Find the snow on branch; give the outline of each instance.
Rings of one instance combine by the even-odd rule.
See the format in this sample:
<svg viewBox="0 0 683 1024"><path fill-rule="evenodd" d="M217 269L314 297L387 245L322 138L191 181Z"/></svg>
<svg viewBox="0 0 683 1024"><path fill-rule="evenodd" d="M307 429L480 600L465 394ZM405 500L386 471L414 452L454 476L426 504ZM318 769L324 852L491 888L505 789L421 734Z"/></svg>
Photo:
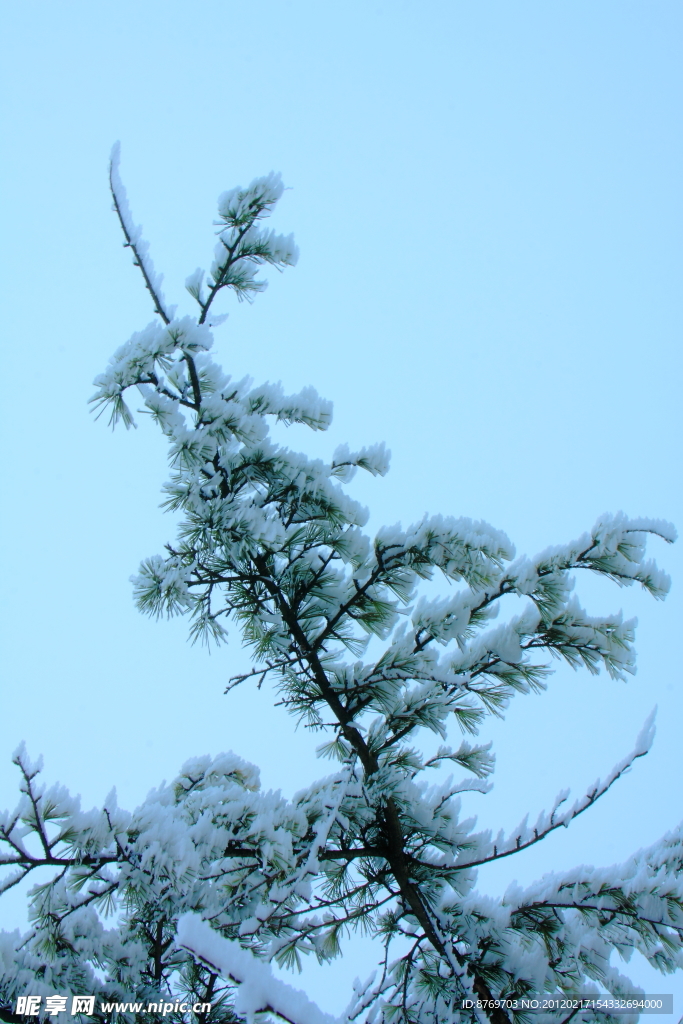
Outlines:
<svg viewBox="0 0 683 1024"><path fill-rule="evenodd" d="M126 191L119 174L120 154L120 142L116 141L111 152L109 177L114 209L117 215L126 240L124 244L132 249L134 265L140 268L146 287L150 294L154 303L155 311L161 317L165 324L169 324L175 312L175 308L166 309L164 296L161 287L164 276L156 273L149 252L149 243L142 238L142 228L133 221L128 202Z"/></svg>
<svg viewBox="0 0 683 1024"><path fill-rule="evenodd" d="M480 856L469 861L464 853L456 862L457 866L464 869L478 866L514 854L542 840L551 832L561 827L568 827L571 821L590 807L611 788L614 783L629 769L636 760L648 753L654 739L656 706L646 720L638 736L634 749L615 766L604 781L598 779L588 790L584 796L576 800L570 807L559 813L560 808L568 800L569 790L564 790L559 793L550 812L542 812L534 827L528 826L526 817L520 824L511 837L505 838L501 831L494 842L489 842L484 852L480 851Z"/></svg>
<svg viewBox="0 0 683 1024"><path fill-rule="evenodd" d="M270 1011L291 1024L338 1024L337 1018L325 1013L302 992L274 977L269 964L260 960L249 950L240 946L238 942L225 938L217 933L197 914L187 913L178 918L177 933L177 944L191 952L218 972L224 979L234 981L239 987L234 1006L236 1012L245 1017L250 1024L258 1012Z"/></svg>
<svg viewBox="0 0 683 1024"><path fill-rule="evenodd" d="M390 464L390 452L383 442L362 448L356 452L351 452L347 443L337 446L333 455L332 468L333 474L345 482L351 480L357 467L363 468L374 476L383 476L387 474Z"/></svg>

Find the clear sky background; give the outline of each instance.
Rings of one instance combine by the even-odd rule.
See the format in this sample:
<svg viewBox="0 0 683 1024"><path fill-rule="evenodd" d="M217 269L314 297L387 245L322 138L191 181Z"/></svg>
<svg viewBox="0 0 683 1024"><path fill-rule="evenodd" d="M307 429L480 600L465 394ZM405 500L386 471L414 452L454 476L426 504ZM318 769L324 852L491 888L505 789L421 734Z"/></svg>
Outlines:
<svg viewBox="0 0 683 1024"><path fill-rule="evenodd" d="M281 381L291 391L311 383L335 403L335 421L326 436L293 427L288 444L325 455L345 440L353 446L385 440L394 453L389 477L354 481L350 488L372 507L371 526L419 519L425 511L487 518L528 554L579 535L605 510L668 518L681 527L681 125L683 8L679 2L463 0L184 2L177 0L23 0L3 12L2 309L3 571L0 807L15 804L16 778L10 756L21 739L46 760L46 775L99 804L115 783L122 806L133 806L191 755L230 749L261 765L264 785L293 792L330 768L314 762L314 741L253 688L222 696L228 677L249 662L237 644L211 655L187 645L184 621L153 623L134 611L128 577L174 535L174 523L157 508L166 471L164 445L150 424L112 434L87 411L92 382L116 347L152 318L151 306L110 211L105 167L112 142L122 140L122 175L170 301L192 310L182 282L196 267L210 264L217 193L275 168L288 184L273 226L296 235L302 258L250 306L230 304L230 319L217 333L217 355L230 374ZM629 751L652 705L660 705L656 747L595 809L532 852L481 871L481 887L492 893L577 862L613 864L683 819L681 780L683 558L661 542L652 551L675 578L667 603L584 578L578 590L590 611L639 615L639 673L628 685L560 669L545 696L517 697L503 722L487 728L499 757L495 791L467 804L486 826L513 828L527 811L534 817L567 785L576 796ZM306 977L323 1008L336 1012L348 1001L348 978L371 971L372 953L354 956ZM677 1019L683 1012L683 984L632 964L632 973L650 992L676 992ZM19 898L0 903L1 925L11 928L23 918Z"/></svg>

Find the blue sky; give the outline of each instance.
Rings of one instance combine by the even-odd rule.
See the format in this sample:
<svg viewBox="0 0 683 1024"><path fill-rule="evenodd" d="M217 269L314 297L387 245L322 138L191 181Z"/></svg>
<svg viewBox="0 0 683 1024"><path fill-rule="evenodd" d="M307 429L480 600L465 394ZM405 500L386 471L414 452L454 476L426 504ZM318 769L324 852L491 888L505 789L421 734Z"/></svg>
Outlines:
<svg viewBox="0 0 683 1024"><path fill-rule="evenodd" d="M110 210L105 170L111 144L121 139L123 179L171 301L190 311L184 277L210 261L216 195L275 168L288 184L274 226L297 237L302 258L250 306L231 306L216 349L230 374L281 381L292 391L311 383L335 404L335 421L327 436L292 429L287 443L324 454L344 440L355 446L384 439L394 454L390 475L350 485L372 508L371 526L418 519L426 511L486 518L528 554L583 533L604 510L668 518L681 527L680 443L681 5L673 2L436 2L231 2L27 0L4 9L3 56L2 274L4 337L3 665L5 674L0 742L0 806L16 799L11 753L21 739L46 759L46 773L96 803L116 784L122 805L133 805L192 754L231 749L261 765L264 784L292 792L326 769L313 761L314 742L253 689L222 696L229 675L247 663L237 644L211 656L186 644L183 622L151 623L133 610L129 575L173 536L173 524L158 508L165 471L164 445L146 422L135 432L112 434L87 411L92 381L116 347L153 317ZM612 863L654 840L683 817L679 769L683 700L680 667L681 551L659 543L652 551L675 578L667 603L583 579L578 591L590 610L639 615L639 674L627 685L561 670L544 696L520 698L489 732L499 756L495 792L471 805L487 825L513 827L528 810L534 815L566 785L580 791L627 753L653 704L660 706L656 748L591 813L524 859L511 859L480 878L489 892L577 862ZM368 971L349 960L310 984L327 1009L344 1005L346 976ZM683 1014L683 984L646 980L651 991L675 991ZM18 901L7 901L3 924L21 919Z"/></svg>

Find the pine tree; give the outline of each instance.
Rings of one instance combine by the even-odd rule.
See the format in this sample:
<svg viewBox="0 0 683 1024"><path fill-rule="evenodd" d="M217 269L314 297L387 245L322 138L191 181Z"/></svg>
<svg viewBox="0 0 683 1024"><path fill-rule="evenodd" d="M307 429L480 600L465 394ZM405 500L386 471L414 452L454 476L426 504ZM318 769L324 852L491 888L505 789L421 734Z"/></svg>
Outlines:
<svg viewBox="0 0 683 1024"><path fill-rule="evenodd" d="M279 387L229 379L210 356L217 298L224 289L249 301L266 286L258 269L296 264L294 241L263 227L284 189L275 173L220 196L218 242L208 278L199 270L186 281L198 315L178 318L166 303L139 228L132 221L113 151L110 176L114 208L157 317L119 349L96 383L95 408L128 427L134 422L127 395L135 388L170 445L166 506L181 515L177 540L142 564L135 581L136 604L151 617L186 615L191 639L222 645L231 619L252 655L253 667L231 681L230 687L270 678L286 711L322 735L321 755L337 763L334 771L291 800L260 789L258 771L234 754L194 759L131 814L109 798L101 810L84 812L62 786L45 787L23 748L15 757L22 779L20 805L0 819L4 891L41 869L54 868L54 876L30 890L31 930L0 935L0 1018L19 1021L18 997L95 993L93 1020L235 1021L264 1010L297 1024L320 1024L331 1019L271 975L269 962L292 966L307 952L326 962L343 953L343 940L357 928L376 937L380 969L351 994L345 1021L470 1022L605 1020L604 1012L566 1008L576 994L637 992L609 959L636 949L663 973L677 970L683 959L683 832L679 828L615 869L580 868L492 900L475 891L476 867L526 850L591 807L650 745L654 724L648 720L631 755L573 805L561 793L552 809L508 835L480 832L461 814L460 795L488 789L495 758L475 737L487 716L500 715L514 695L544 690L553 658L619 679L634 670L633 623L614 615L589 617L573 594L574 574L587 569L624 587L638 583L658 599L666 595L670 581L644 554L649 533L673 542L675 530L665 522L616 515L600 519L589 533L531 559L517 558L506 535L483 522L433 515L410 527L383 528L373 539L363 532L368 513L342 489L359 468L383 476L390 462L383 444L352 452L342 445L328 464L290 451L269 436L269 420L326 430L333 410L311 387L289 397ZM440 575L454 585L442 599L420 594L420 585ZM524 1010L525 998L565 999L565 1006L545 1013ZM495 626L491 621L515 596L524 610ZM469 774L455 785L437 770L446 764ZM419 745L431 733L443 741L431 757Z"/></svg>

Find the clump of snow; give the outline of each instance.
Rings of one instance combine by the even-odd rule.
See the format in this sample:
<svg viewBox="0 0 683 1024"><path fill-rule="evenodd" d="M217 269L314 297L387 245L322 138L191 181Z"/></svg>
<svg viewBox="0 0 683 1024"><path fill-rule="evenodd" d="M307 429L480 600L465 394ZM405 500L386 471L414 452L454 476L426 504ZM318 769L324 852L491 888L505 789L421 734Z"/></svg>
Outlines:
<svg viewBox="0 0 683 1024"><path fill-rule="evenodd" d="M270 1010L291 1024L338 1024L337 1018L325 1013L302 992L274 977L268 963L258 959L250 950L243 947L237 942L220 936L198 914L186 913L179 918L177 928L177 943L189 950L216 969L225 978L234 980L239 986L234 1006L237 1013L246 1017L247 1021L253 1021L255 1013Z"/></svg>

